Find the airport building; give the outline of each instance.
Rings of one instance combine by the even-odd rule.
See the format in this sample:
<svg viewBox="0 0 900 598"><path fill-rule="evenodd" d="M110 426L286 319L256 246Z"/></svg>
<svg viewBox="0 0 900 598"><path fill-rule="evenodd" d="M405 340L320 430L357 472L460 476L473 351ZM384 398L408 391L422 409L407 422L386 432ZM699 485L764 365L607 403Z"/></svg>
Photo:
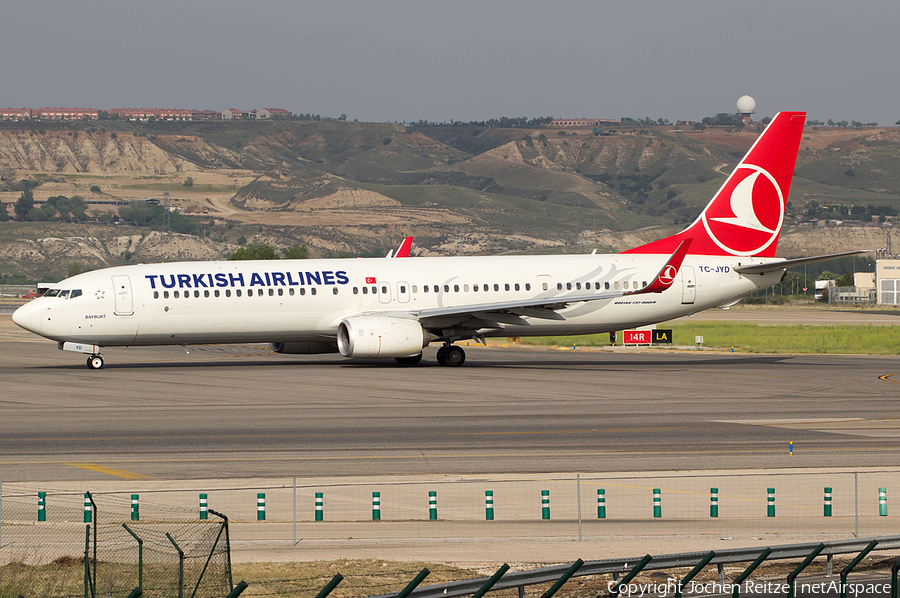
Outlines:
<svg viewBox="0 0 900 598"><path fill-rule="evenodd" d="M880 305L891 305L900 306L900 259L881 259L876 261L876 269L875 276L877 291L877 303Z"/></svg>

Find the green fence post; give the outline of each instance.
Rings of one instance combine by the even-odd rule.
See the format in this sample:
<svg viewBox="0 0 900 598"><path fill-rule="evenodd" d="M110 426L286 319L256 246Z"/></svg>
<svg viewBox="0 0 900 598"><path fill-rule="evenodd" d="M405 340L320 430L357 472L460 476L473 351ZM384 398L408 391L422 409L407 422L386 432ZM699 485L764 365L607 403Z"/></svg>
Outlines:
<svg viewBox="0 0 900 598"><path fill-rule="evenodd" d="M429 520L437 520L437 504L436 491L429 491L428 495L429 499Z"/></svg>
<svg viewBox="0 0 900 598"><path fill-rule="evenodd" d="M208 495L202 492L199 496L199 517L202 521L208 519Z"/></svg>
<svg viewBox="0 0 900 598"><path fill-rule="evenodd" d="M714 487L710 487L710 518L718 518L718 488Z"/></svg>
<svg viewBox="0 0 900 598"><path fill-rule="evenodd" d="M879 488L879 516L887 516L886 492L886 488L882 487L883 488Z"/></svg>
<svg viewBox="0 0 900 598"><path fill-rule="evenodd" d="M265 504L265 493L257 493L257 521L263 521L266 519Z"/></svg>
<svg viewBox="0 0 900 598"><path fill-rule="evenodd" d="M550 503L549 490L541 490L542 504L542 520L550 520Z"/></svg>
<svg viewBox="0 0 900 598"><path fill-rule="evenodd" d="M131 521L139 521L139 494L131 494Z"/></svg>
<svg viewBox="0 0 900 598"><path fill-rule="evenodd" d="M84 498L84 508L83 523L92 523L92 510L90 498L89 493L85 491Z"/></svg>
<svg viewBox="0 0 900 598"><path fill-rule="evenodd" d="M376 521L381 519L380 506L380 492L372 492L372 520Z"/></svg>
<svg viewBox="0 0 900 598"><path fill-rule="evenodd" d="M42 492L38 492L38 522L46 522L46 492L40 491Z"/></svg>
<svg viewBox="0 0 900 598"><path fill-rule="evenodd" d="M775 517L775 488L767 488L767 517Z"/></svg>
<svg viewBox="0 0 900 598"><path fill-rule="evenodd" d="M657 488L653 488L653 518L662 518L661 505L661 489Z"/></svg>
<svg viewBox="0 0 900 598"><path fill-rule="evenodd" d="M315 521L323 521L324 519L323 492L315 492Z"/></svg>
<svg viewBox="0 0 900 598"><path fill-rule="evenodd" d="M824 487L824 517L832 517L832 487Z"/></svg>
<svg viewBox="0 0 900 598"><path fill-rule="evenodd" d="M605 489L601 488L597 490L598 498L598 519L606 519L605 493Z"/></svg>
<svg viewBox="0 0 900 598"><path fill-rule="evenodd" d="M493 491L489 490L485 490L485 498L486 520L494 520L494 506Z"/></svg>

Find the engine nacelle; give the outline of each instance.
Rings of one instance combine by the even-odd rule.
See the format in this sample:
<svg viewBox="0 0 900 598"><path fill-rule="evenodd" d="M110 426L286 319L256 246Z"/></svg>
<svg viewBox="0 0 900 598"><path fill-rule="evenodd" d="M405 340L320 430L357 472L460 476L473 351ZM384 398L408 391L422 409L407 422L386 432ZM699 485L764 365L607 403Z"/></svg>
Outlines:
<svg viewBox="0 0 900 598"><path fill-rule="evenodd" d="M269 343L271 350L276 353L285 354L311 354L334 353L338 351L336 344L332 341L305 341L303 342L277 342Z"/></svg>
<svg viewBox="0 0 900 598"><path fill-rule="evenodd" d="M430 340L430 336L416 320L384 316L357 316L342 320L338 328L337 340L340 353L345 357L406 357L418 355Z"/></svg>

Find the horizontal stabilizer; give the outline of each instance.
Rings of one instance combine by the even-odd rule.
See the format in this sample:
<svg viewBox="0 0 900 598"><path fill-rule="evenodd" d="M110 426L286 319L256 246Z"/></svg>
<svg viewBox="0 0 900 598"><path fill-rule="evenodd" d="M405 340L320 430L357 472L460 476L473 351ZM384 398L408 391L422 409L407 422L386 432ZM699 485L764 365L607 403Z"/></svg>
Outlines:
<svg viewBox="0 0 900 598"><path fill-rule="evenodd" d="M734 267L733 270L742 274L763 274L780 270L826 261L871 252L871 250L860 250L849 252L823 255L806 258L799 258L761 264L754 264Z"/></svg>

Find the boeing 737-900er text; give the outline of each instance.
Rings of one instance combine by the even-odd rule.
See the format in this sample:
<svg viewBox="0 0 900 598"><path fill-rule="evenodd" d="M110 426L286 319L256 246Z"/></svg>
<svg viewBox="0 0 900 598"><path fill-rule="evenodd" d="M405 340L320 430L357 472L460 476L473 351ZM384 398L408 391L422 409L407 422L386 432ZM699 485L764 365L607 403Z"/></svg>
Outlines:
<svg viewBox="0 0 900 598"><path fill-rule="evenodd" d="M805 119L804 112L783 112L776 115L695 222L679 233L618 254L408 258L408 238L397 254L405 258L191 262L121 266L80 274L58 283L44 295L20 307L12 316L17 325L56 342L60 349L87 354L90 369L103 367L102 347L267 342L275 352L303 354L338 352L349 358L391 357L406 365L420 362L424 346L439 342L438 363L457 367L465 362L465 352L455 342L467 339L601 333L656 323L717 306L723 307L780 281L788 268L849 254L838 254L790 260L774 258Z"/></svg>

